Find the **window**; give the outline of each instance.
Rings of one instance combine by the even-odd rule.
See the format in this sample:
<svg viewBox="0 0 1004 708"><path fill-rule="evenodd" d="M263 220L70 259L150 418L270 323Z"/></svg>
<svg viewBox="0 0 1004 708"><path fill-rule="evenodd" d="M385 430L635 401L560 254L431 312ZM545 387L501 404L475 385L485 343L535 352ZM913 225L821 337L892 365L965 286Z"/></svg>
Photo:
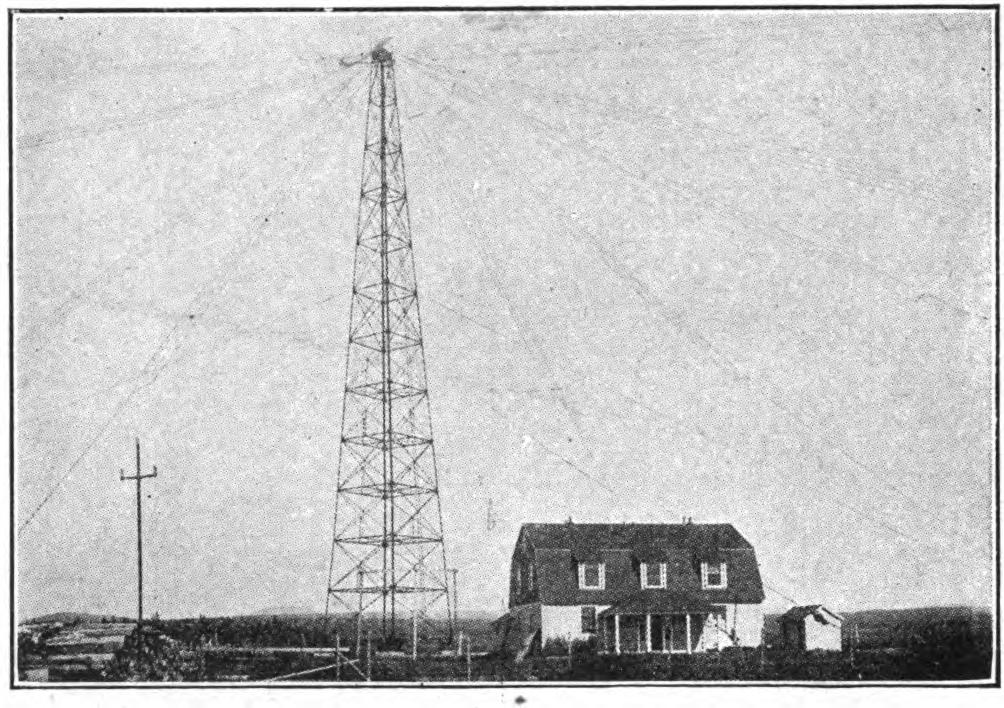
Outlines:
<svg viewBox="0 0 1004 708"><path fill-rule="evenodd" d="M517 564L515 567L515 579L516 593L521 595L522 591L522 578L521 567Z"/></svg>
<svg viewBox="0 0 1004 708"><path fill-rule="evenodd" d="M581 609L581 633L596 633L596 606L583 606Z"/></svg>
<svg viewBox="0 0 1004 708"><path fill-rule="evenodd" d="M650 564L652 563L640 563L641 588L665 588L667 577L667 565L664 563Z"/></svg>
<svg viewBox="0 0 1004 708"><path fill-rule="evenodd" d="M528 566L528 579L528 591L531 595L534 591L535 573L535 567L531 562Z"/></svg>
<svg viewBox="0 0 1004 708"><path fill-rule="evenodd" d="M592 563L579 563L578 569L580 589L605 589L605 564L594 562Z"/></svg>
<svg viewBox="0 0 1004 708"><path fill-rule="evenodd" d="M727 587L727 566L725 562L715 563L702 562L701 566L702 588L709 589L719 589Z"/></svg>

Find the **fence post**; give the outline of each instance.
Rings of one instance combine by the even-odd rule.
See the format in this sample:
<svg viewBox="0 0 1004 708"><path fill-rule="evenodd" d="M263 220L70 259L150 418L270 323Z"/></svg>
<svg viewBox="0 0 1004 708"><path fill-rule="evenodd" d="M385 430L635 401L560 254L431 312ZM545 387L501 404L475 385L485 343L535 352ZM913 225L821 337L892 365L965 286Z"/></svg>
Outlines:
<svg viewBox="0 0 1004 708"><path fill-rule="evenodd" d="M372 665L373 661L372 640L372 632L368 630L367 635L367 670L366 675L367 681L372 681Z"/></svg>
<svg viewBox="0 0 1004 708"><path fill-rule="evenodd" d="M340 634L336 632L336 640L335 644L336 652L336 681L341 681L341 666L342 658L340 646Z"/></svg>
<svg viewBox="0 0 1004 708"><path fill-rule="evenodd" d="M361 612L357 614L356 621L356 650L355 654L357 660L361 660L362 650L362 615Z"/></svg>
<svg viewBox="0 0 1004 708"><path fill-rule="evenodd" d="M467 680L469 682L471 681L472 673L471 663L470 642L470 638L467 636L465 645L466 649Z"/></svg>
<svg viewBox="0 0 1004 708"><path fill-rule="evenodd" d="M417 615L413 610L412 623L412 656L413 662L417 662L418 633L417 626Z"/></svg>
<svg viewBox="0 0 1004 708"><path fill-rule="evenodd" d="M859 634L858 625L855 623L853 637L851 642L851 663L852 671L857 671L857 656L859 641ZM860 679L860 674L858 678Z"/></svg>

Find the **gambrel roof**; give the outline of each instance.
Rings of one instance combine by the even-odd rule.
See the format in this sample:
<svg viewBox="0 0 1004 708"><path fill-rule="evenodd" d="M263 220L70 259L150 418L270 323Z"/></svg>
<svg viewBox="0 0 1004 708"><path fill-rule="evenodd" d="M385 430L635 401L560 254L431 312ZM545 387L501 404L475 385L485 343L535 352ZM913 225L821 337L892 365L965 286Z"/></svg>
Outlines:
<svg viewBox="0 0 1004 708"><path fill-rule="evenodd" d="M641 563L665 563L667 567L667 586L661 594L692 598L690 604L717 603L761 603L765 597L753 546L730 524L652 524L648 523L588 524L567 523L529 523L522 526L517 548L523 548L533 561L537 571L539 601L545 604L604 604L633 603L654 593L639 594L638 572ZM606 587L602 590L579 589L572 570L580 563L603 561L606 567ZM701 588L700 570L702 563L727 563L727 588Z"/></svg>
<svg viewBox="0 0 1004 708"><path fill-rule="evenodd" d="M736 549L752 549L752 545L730 524L701 524L693 523L671 524L633 523L613 524L531 523L522 525L522 532L536 548L559 548L577 551L599 548L632 550L637 553L658 552L667 548L686 548L691 550L712 551L723 548Z"/></svg>

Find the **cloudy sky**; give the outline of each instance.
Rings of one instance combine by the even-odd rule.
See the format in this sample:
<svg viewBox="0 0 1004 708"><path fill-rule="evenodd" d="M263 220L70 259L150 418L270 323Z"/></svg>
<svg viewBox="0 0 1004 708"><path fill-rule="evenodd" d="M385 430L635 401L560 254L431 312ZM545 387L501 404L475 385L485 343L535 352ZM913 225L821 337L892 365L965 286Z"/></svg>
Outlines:
<svg viewBox="0 0 1004 708"><path fill-rule="evenodd" d="M148 611L168 616L252 612L273 606L323 608L331 529L367 68L338 64L387 37L395 54L449 564L459 568L462 609L502 612L509 555L521 522L562 520L731 522L756 546L771 607L820 600L841 609L991 601L993 577L993 17L991 12L777 12L422 14L22 15L15 18L15 211L18 615L69 609L126 614L134 610L134 489L117 478L133 464L132 439L142 436L145 459L160 469L144 508Z"/></svg>

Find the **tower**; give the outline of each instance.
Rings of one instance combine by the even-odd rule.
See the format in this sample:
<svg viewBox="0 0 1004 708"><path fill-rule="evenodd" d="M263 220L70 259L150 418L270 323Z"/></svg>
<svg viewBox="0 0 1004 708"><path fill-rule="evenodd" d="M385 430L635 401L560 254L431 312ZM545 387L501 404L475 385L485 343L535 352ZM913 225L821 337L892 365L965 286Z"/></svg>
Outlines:
<svg viewBox="0 0 1004 708"><path fill-rule="evenodd" d="M350 317L332 544L326 610L357 612L361 627L362 615L379 612L383 644L394 644L399 622L413 623L425 619L436 604L441 607L452 628L441 512L411 235L393 60L392 54L381 45L370 53L370 75Z"/></svg>

